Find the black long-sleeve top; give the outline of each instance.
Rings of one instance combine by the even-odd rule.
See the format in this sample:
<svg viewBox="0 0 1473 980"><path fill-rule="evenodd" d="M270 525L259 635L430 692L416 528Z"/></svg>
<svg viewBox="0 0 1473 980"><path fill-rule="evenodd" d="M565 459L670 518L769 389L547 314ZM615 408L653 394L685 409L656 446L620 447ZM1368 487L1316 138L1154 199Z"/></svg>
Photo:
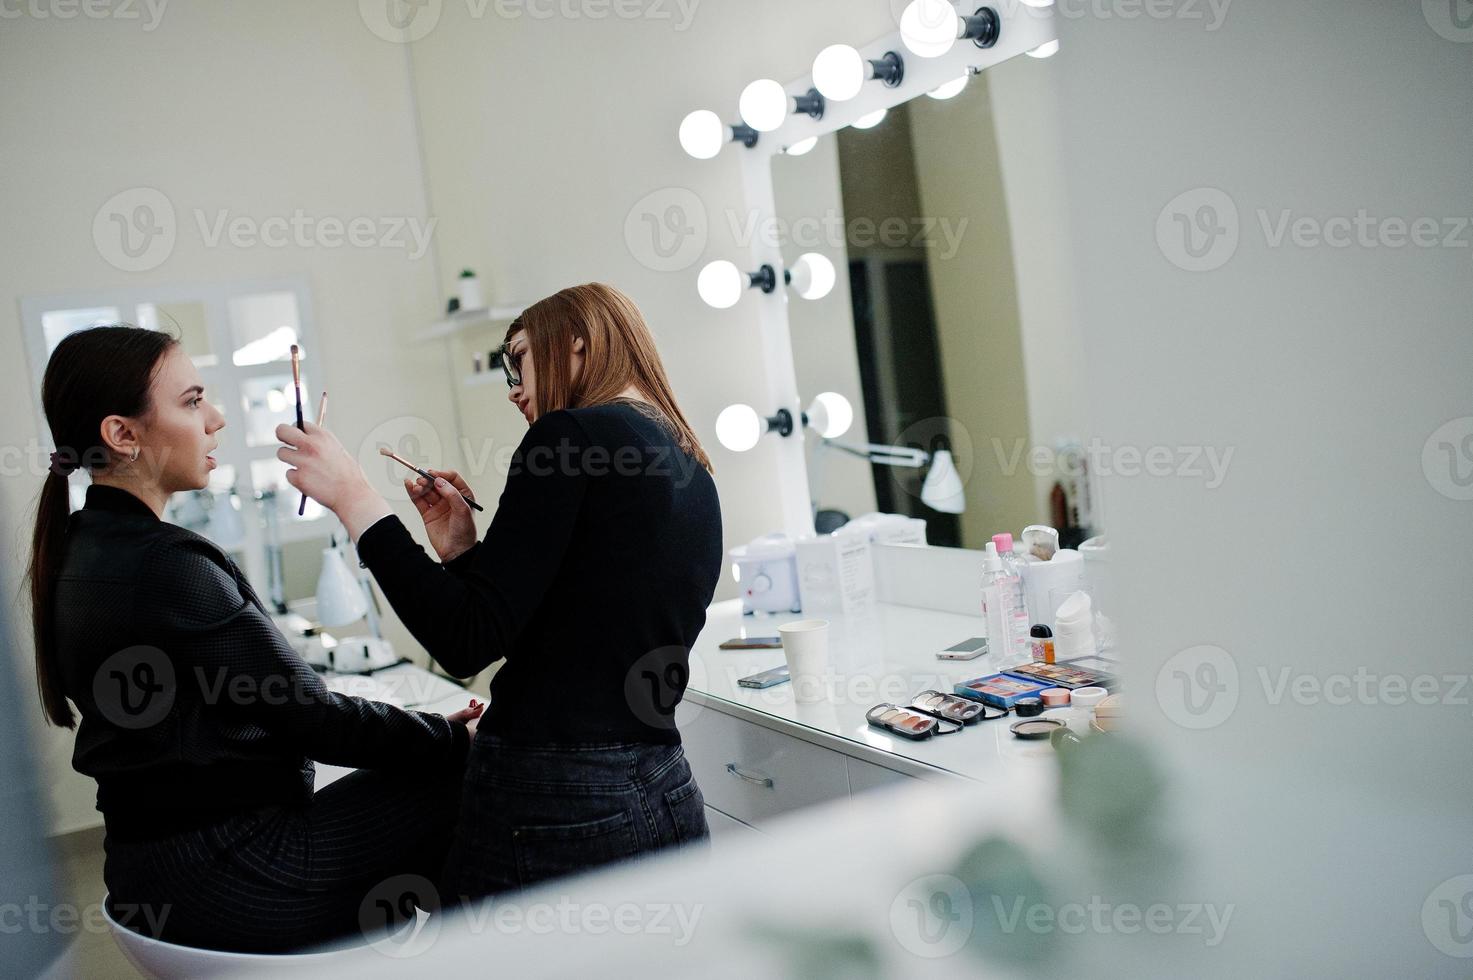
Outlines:
<svg viewBox="0 0 1473 980"><path fill-rule="evenodd" d="M470 742L466 726L433 714L405 711L384 703L332 693L280 634L238 567L208 539L158 519L145 503L120 489L94 484L88 488L86 506L70 517L66 552L56 586L53 620L65 692L81 712L72 765L98 782L98 804L109 834L128 839L159 837L272 805L302 806L311 798L315 774L313 761L359 768L415 768L462 763Z"/></svg>
<svg viewBox="0 0 1473 980"><path fill-rule="evenodd" d="M512 458L503 492L484 540L443 566L428 556L395 516L384 517L359 536L358 552L405 625L439 663L455 676L469 676L505 657L491 685L492 698L479 724L479 730L522 743L679 742L673 712L688 683L690 649L701 629L722 567L721 520L716 488L708 472L679 447L667 425L630 401L548 413L533 423Z"/></svg>

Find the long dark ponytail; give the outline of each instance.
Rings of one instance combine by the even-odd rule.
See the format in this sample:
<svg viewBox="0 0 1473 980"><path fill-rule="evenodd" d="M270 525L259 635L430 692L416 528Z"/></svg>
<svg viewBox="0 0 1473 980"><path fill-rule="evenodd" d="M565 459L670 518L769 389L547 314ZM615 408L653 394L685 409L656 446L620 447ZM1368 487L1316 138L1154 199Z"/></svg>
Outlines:
<svg viewBox="0 0 1473 980"><path fill-rule="evenodd" d="M63 688L61 667L53 630L55 584L64 558L69 517L68 474L79 467L94 471L108 467L111 456L101 437L101 422L109 415L141 417L149 412L151 383L160 361L178 341L166 333L129 326L106 326L71 333L58 344L48 362L42 384L42 403L56 450L39 496L28 576L31 597L38 686L45 715L52 724L72 728L76 720Z"/></svg>

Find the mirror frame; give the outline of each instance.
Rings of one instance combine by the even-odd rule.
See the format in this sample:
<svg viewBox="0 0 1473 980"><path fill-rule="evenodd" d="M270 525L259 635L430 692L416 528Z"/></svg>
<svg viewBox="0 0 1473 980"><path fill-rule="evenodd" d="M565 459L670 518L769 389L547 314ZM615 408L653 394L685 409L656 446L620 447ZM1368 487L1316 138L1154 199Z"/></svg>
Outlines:
<svg viewBox="0 0 1473 980"><path fill-rule="evenodd" d="M892 50L902 56L905 67L902 83L893 88L867 80L857 97L843 102L828 101L821 119L791 112L779 128L760 135L754 147L734 147L742 156L743 201L747 214L756 217L758 227L777 218L771 163L789 145L838 131L868 113L901 105L965 74L978 74L990 67L1026 53L1057 38L1054 6L1037 7L1013 0L994 6L1002 24L997 42L985 50L966 40L958 40L944 56L926 59L914 55L903 45L898 29L857 48L864 59L879 59ZM798 388L785 289L764 293L749 289L748 301L758 303L759 331L765 384L756 407L764 417L786 408L795 420L802 418L803 404ZM814 534L803 427L797 424L791 436L778 438L777 460L783 528L791 538ZM767 243L755 235L743 261L736 255L725 255L749 272L768 264L775 270L785 269L780 245ZM783 84L789 96L803 95L813 86L811 72Z"/></svg>

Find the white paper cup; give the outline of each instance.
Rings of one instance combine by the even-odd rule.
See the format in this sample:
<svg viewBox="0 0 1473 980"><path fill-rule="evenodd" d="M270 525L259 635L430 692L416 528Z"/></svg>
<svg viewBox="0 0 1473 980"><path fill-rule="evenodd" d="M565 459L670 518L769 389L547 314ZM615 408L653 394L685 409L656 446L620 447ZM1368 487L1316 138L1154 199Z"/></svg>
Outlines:
<svg viewBox="0 0 1473 980"><path fill-rule="evenodd" d="M824 675L828 666L828 649L829 621L821 619L807 619L781 625L778 628L791 678L795 700L799 703L815 703L825 700Z"/></svg>

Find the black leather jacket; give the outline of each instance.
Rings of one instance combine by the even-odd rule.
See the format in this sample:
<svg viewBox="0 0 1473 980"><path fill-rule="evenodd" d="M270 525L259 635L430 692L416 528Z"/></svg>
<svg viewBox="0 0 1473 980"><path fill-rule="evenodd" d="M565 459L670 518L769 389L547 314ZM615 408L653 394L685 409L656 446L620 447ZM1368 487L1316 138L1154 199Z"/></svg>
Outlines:
<svg viewBox="0 0 1473 980"><path fill-rule="evenodd" d="M314 761L359 768L421 767L462 763L470 741L465 726L443 718L331 692L278 631L238 567L208 539L159 520L143 502L121 489L93 484L85 507L71 516L66 553L55 592L55 633L66 693L81 713L72 765L98 782L98 805L111 836L142 840L220 822L236 814L271 806L304 806L312 796Z"/></svg>

